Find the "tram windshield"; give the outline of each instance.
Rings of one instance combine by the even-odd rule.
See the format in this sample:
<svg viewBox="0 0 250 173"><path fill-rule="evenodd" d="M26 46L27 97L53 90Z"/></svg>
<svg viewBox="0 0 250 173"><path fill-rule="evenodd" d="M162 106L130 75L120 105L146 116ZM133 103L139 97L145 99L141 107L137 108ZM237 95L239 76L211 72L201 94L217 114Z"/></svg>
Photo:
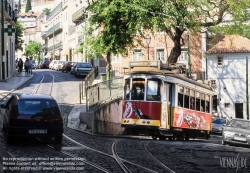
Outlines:
<svg viewBox="0 0 250 173"><path fill-rule="evenodd" d="M160 79L149 79L148 78L147 83L145 81L145 79L143 78L134 78L136 79L132 79L132 83L130 83L130 79L126 79L125 82L125 89L124 87L125 92L124 99L127 100L145 100L145 95L147 101L161 101L161 84L162 84ZM147 84L145 86L145 82ZM129 85L133 84L132 85L132 86ZM145 89L146 87L146 90ZM145 93L146 92L146 95Z"/></svg>

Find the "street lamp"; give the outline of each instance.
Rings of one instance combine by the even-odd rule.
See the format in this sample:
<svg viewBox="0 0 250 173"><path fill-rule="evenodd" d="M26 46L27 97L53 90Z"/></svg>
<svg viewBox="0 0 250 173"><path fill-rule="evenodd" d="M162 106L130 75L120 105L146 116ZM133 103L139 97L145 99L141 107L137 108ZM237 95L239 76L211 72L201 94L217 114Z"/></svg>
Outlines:
<svg viewBox="0 0 250 173"><path fill-rule="evenodd" d="M146 37L146 42L148 45L148 61L149 59L149 45L151 41L151 37L152 36L148 35Z"/></svg>

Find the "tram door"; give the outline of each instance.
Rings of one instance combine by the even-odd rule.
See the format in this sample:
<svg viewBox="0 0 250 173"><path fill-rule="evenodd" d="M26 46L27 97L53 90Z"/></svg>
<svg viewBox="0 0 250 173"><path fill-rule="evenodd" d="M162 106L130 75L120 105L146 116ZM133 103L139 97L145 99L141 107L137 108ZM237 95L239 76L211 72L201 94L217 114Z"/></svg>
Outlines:
<svg viewBox="0 0 250 173"><path fill-rule="evenodd" d="M170 92L170 84L166 83L163 84L162 95L162 107L161 124L161 128L164 128L169 129L170 127L169 113L170 109L169 90Z"/></svg>

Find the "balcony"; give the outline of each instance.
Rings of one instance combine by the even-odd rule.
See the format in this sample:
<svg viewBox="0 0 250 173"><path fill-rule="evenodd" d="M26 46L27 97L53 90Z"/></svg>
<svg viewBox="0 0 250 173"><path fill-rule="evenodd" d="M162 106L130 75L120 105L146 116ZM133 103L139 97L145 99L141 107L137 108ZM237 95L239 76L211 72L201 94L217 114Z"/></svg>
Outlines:
<svg viewBox="0 0 250 173"><path fill-rule="evenodd" d="M56 50L62 48L62 42L60 42L58 43L53 46L48 47L48 51L51 51Z"/></svg>
<svg viewBox="0 0 250 173"><path fill-rule="evenodd" d="M82 8L75 12L72 16L72 22L77 22L79 20L83 20L84 17L87 16L86 9L86 7L82 7Z"/></svg>
<svg viewBox="0 0 250 173"><path fill-rule="evenodd" d="M46 18L46 20L50 20L48 19L51 18L57 14L62 10L62 1L59 5L54 8Z"/></svg>
<svg viewBox="0 0 250 173"><path fill-rule="evenodd" d="M14 22L14 25L17 19L15 15L15 11L13 7L9 4L7 0L5 1L4 2L4 16L8 22L12 23L13 24L12 22Z"/></svg>
<svg viewBox="0 0 250 173"><path fill-rule="evenodd" d="M61 31L63 29L62 24L60 21L59 23L58 23L52 27L47 31L47 36L49 36L53 34L53 31L55 33Z"/></svg>

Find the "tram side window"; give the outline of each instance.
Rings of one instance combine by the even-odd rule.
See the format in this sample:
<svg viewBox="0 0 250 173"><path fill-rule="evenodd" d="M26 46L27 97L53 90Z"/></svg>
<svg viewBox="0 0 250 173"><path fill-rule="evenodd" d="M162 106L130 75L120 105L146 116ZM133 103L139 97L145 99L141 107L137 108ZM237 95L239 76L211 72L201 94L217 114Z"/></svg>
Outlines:
<svg viewBox="0 0 250 173"><path fill-rule="evenodd" d="M200 93L198 92L196 92L196 110L199 111L200 111Z"/></svg>
<svg viewBox="0 0 250 173"><path fill-rule="evenodd" d="M161 99L161 80L159 79L148 79L147 84L147 92L146 99L152 101L160 101Z"/></svg>
<svg viewBox="0 0 250 173"><path fill-rule="evenodd" d="M201 94L201 104L200 111L205 112L205 96L202 92Z"/></svg>
<svg viewBox="0 0 250 173"><path fill-rule="evenodd" d="M134 100L144 100L144 96L145 84L145 79L141 78L135 78L137 79L133 79L132 82L132 88L131 99Z"/></svg>
<svg viewBox="0 0 250 173"><path fill-rule="evenodd" d="M206 108L205 106L205 111L208 113L210 113L210 96L209 95L205 95L205 104Z"/></svg>
<svg viewBox="0 0 250 173"><path fill-rule="evenodd" d="M184 91L184 87L180 86L178 86L178 105L179 107L183 107L183 99L184 93L183 95Z"/></svg>
<svg viewBox="0 0 250 173"><path fill-rule="evenodd" d="M129 100L130 98L130 92L131 94L130 85L130 79L126 79L125 81L124 92L124 100Z"/></svg>
<svg viewBox="0 0 250 173"><path fill-rule="evenodd" d="M189 108L189 106L190 102L189 104L190 100L189 99L190 89L186 88L185 89L184 102L184 108L190 109Z"/></svg>

